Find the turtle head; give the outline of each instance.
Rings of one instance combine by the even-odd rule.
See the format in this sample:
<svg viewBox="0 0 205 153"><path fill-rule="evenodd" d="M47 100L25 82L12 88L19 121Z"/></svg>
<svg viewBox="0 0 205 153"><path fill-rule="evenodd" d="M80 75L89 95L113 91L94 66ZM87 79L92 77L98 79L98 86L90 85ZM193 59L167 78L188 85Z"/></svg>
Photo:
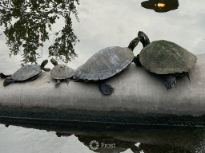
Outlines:
<svg viewBox="0 0 205 153"><path fill-rule="evenodd" d="M58 62L53 58L50 60L51 62L54 66L58 65Z"/></svg>
<svg viewBox="0 0 205 153"><path fill-rule="evenodd" d="M44 60L41 64L41 66L40 66L42 70L46 71L50 71L50 69L48 68L44 68L45 66L48 62L47 58L46 60Z"/></svg>
<svg viewBox="0 0 205 153"><path fill-rule="evenodd" d="M133 51L134 49L138 44L140 40L137 36L136 38L133 39L130 43L128 47L129 48Z"/></svg>
<svg viewBox="0 0 205 153"><path fill-rule="evenodd" d="M148 37L144 32L140 31L138 32L138 36L140 39L140 41L143 45L143 47L148 46L146 45L150 44L150 41Z"/></svg>
<svg viewBox="0 0 205 153"><path fill-rule="evenodd" d="M46 60L45 60L41 63L41 67L44 68L44 67L48 62L47 58Z"/></svg>

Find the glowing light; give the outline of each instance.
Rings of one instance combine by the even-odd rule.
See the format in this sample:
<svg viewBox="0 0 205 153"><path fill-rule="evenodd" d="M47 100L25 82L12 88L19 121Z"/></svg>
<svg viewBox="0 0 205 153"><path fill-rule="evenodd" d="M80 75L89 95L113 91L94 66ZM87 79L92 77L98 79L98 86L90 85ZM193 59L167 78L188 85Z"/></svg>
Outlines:
<svg viewBox="0 0 205 153"><path fill-rule="evenodd" d="M155 4L155 6L160 7L165 7L165 4L163 3L157 3L159 4Z"/></svg>

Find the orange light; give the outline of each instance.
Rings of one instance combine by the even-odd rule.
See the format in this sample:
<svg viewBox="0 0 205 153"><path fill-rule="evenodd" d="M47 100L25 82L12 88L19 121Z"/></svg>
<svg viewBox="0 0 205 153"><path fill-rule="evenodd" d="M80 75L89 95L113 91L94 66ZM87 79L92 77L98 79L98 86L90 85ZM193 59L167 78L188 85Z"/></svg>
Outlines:
<svg viewBox="0 0 205 153"><path fill-rule="evenodd" d="M159 4L155 4L155 6L160 7L164 7L166 5L163 3L157 3Z"/></svg>

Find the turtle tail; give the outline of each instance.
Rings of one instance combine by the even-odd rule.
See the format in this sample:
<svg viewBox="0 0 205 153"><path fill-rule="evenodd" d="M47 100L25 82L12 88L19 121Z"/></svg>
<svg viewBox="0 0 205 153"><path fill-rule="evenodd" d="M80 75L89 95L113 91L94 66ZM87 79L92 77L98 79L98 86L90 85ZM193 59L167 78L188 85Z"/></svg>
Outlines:
<svg viewBox="0 0 205 153"><path fill-rule="evenodd" d="M4 82L3 83L4 87L9 85L10 84L15 82L16 81L11 78L6 78Z"/></svg>

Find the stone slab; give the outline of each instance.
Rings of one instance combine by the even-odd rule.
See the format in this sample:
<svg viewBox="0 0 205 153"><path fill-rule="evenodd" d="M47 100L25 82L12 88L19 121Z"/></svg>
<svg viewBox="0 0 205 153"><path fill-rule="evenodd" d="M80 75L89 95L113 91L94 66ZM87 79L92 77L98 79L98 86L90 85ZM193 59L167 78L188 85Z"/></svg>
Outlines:
<svg viewBox="0 0 205 153"><path fill-rule="evenodd" d="M51 77L49 72L43 72L37 80L30 82L12 84L6 87L3 87L3 79L0 80L0 116L9 117L31 118L46 119L82 121L119 123L144 124L182 125L190 125L205 126L205 66L205 54L197 55L198 60L190 74L191 82L185 77L177 78L177 85L172 90L167 91L164 85L163 78L157 75L149 73L142 67L138 67L134 64L132 64L125 70L121 73L107 80L107 83L111 85L115 88L115 92L112 95L108 96L103 95L99 90L97 82L88 83L71 81L68 85L63 81L58 88L55 87L55 82Z"/></svg>

